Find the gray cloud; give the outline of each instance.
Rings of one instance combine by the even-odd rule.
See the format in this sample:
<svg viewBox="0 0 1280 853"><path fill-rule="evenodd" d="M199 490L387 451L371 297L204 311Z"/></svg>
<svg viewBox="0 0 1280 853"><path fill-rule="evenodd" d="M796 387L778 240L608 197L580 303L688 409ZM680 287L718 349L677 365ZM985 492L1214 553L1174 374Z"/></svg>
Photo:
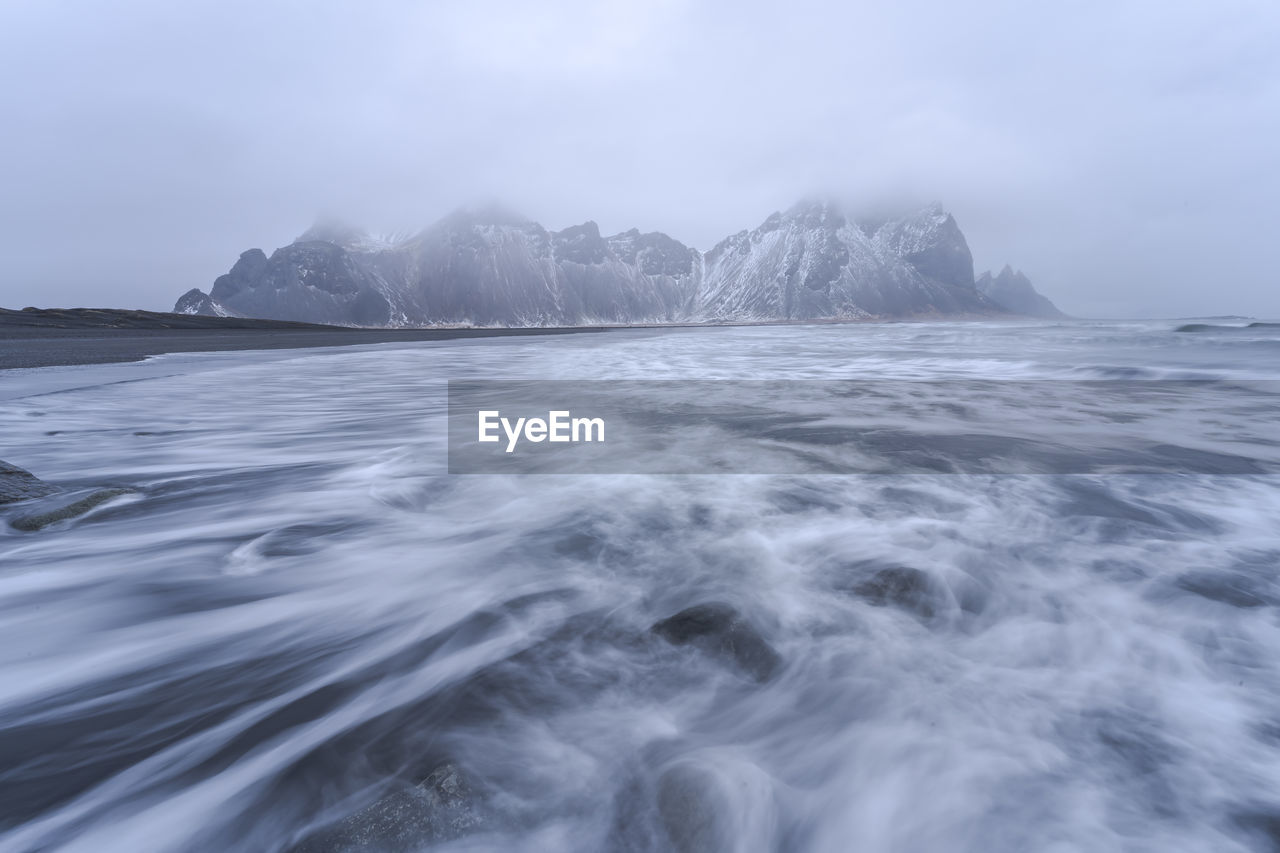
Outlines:
<svg viewBox="0 0 1280 853"><path fill-rule="evenodd" d="M941 200L957 215L981 268L1014 263L1069 312L1098 316L1160 316L1235 312L1280 317L1273 253L1280 179L1274 140L1280 136L1280 10L1272 1L1043 3L909 1L892 4L684 2L669 0L306 3L18 2L0 8L0 112L6 132L0 135L0 305L117 305L165 309L189 287L205 287L246 248L283 246L321 215L337 216L379 231L416 230L463 202L497 198L554 228L594 218L604 230L659 229L703 249L807 193L837 193L869 207Z"/></svg>

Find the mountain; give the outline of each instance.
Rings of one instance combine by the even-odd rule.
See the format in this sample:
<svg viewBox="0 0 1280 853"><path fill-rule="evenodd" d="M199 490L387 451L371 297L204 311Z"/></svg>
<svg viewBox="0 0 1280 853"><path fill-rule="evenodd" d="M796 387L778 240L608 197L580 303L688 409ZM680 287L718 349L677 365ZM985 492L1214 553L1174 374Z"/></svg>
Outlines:
<svg viewBox="0 0 1280 853"><path fill-rule="evenodd" d="M208 294L194 288L177 301L175 313L252 317L364 326L415 326L439 324L517 326L1008 315L1010 309L975 286L972 256L954 217L935 205L895 219L855 220L832 202L807 201L769 217L759 227L724 239L705 255L662 233L633 230L605 237L593 221L556 231L499 208L458 211L414 236L383 241L341 224L323 222L269 256L259 249L245 251L229 272L217 279Z"/></svg>
<svg viewBox="0 0 1280 853"><path fill-rule="evenodd" d="M686 315L699 268L697 252L664 235L632 231L604 238L593 221L552 233L536 223L498 209L458 212L416 235L400 241L380 242L349 228L317 227L268 256L258 248L244 252L229 273L216 279L209 295L195 289L181 297L174 311L185 313L212 313L371 326L407 326L445 323L497 326L575 325L604 323L671 322Z"/></svg>
<svg viewBox="0 0 1280 853"><path fill-rule="evenodd" d="M223 306L206 293L194 287L181 296L175 304L174 313L188 315L199 315L221 317L228 317L239 316Z"/></svg>
<svg viewBox="0 0 1280 853"><path fill-rule="evenodd" d="M783 213L775 213L754 231L744 231L723 241L706 254L706 274L697 299L697 313L705 318L732 320L771 319L838 319L1006 313L975 289L971 253L955 219L936 205L899 219L853 221L831 202L804 202Z"/></svg>
<svg viewBox="0 0 1280 853"><path fill-rule="evenodd" d="M977 290L1012 313L1044 319L1067 319L1068 315L1064 314L1046 297L1036 291L1025 274L1006 265L994 278L990 272L984 273L976 282Z"/></svg>

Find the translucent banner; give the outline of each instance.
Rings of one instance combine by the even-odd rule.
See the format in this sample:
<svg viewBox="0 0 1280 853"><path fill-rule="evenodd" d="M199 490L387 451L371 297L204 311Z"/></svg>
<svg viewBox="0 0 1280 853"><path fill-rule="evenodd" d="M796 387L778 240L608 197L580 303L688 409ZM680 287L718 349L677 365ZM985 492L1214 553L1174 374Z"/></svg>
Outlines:
<svg viewBox="0 0 1280 853"><path fill-rule="evenodd" d="M1265 426L1280 423L1280 383L1207 381L994 381L961 379L944 381L674 381L451 381L448 386L449 470L455 474L1004 474L1151 473L1262 474L1280 472L1280 433Z"/></svg>

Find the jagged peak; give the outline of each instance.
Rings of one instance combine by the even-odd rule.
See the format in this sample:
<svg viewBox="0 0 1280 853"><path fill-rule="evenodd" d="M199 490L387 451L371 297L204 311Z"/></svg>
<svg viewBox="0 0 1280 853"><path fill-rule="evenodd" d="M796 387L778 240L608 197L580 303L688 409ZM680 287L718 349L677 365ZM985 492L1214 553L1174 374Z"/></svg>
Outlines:
<svg viewBox="0 0 1280 853"><path fill-rule="evenodd" d="M628 230L604 238L610 242L619 242L639 240L649 243L658 242L675 244L685 248L691 248L681 241L661 231L655 231L641 232L639 228L634 227Z"/></svg>
<svg viewBox="0 0 1280 853"><path fill-rule="evenodd" d="M626 263L638 263L642 272L649 274L662 274L683 275L692 272L694 259L698 256L698 252L663 232L654 231L642 233L637 227L606 238L606 242L614 256Z"/></svg>
<svg viewBox="0 0 1280 853"><path fill-rule="evenodd" d="M1015 268L1010 264L1006 263L997 274L989 270L983 273L981 277L997 283L1022 282L1030 283L1029 277L1021 270Z"/></svg>
<svg viewBox="0 0 1280 853"><path fill-rule="evenodd" d="M570 226L553 233L558 237L571 237L584 236L594 239L601 239L600 231L597 223L593 220L588 220L581 224Z"/></svg>
<svg viewBox="0 0 1280 853"><path fill-rule="evenodd" d="M609 254L608 242L601 237L597 223L589 220L580 225L571 226L552 234L556 258L584 264L593 264L603 262Z"/></svg>
<svg viewBox="0 0 1280 853"><path fill-rule="evenodd" d="M1036 290L1029 278L1020 270L1016 270L1009 264L1005 264L999 274L994 276L989 270L976 280L976 286L979 291L1008 310L1018 314L1049 319L1068 317L1052 301Z"/></svg>

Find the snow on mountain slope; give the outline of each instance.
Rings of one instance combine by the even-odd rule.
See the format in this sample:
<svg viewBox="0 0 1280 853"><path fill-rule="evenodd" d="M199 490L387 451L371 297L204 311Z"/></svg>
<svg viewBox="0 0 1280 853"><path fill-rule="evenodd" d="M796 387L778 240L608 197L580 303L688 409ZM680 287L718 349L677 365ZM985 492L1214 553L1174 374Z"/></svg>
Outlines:
<svg viewBox="0 0 1280 853"><path fill-rule="evenodd" d="M198 289L193 288L178 299L175 305L174 313L196 316L197 315L225 317L238 316Z"/></svg>
<svg viewBox="0 0 1280 853"><path fill-rule="evenodd" d="M218 278L208 296L195 289L182 296L175 310L365 326L464 324L495 326L562 325L1000 315L1008 311L975 288L970 251L954 219L937 205L890 221L855 221L833 202L809 201L767 218L758 228L728 237L704 255L664 234L629 231L604 238L593 221L554 232L502 209L462 210L411 237L383 241L338 223L322 223L268 256L257 248L244 252L228 274Z"/></svg>
<svg viewBox="0 0 1280 853"><path fill-rule="evenodd" d="M802 203L781 214L771 215L759 228L730 237L708 252L705 281L697 300L696 314L707 319L837 319L1003 313L1001 308L975 290L971 254L953 217L934 206L905 217L883 222L854 222L835 204L820 201Z"/></svg>

